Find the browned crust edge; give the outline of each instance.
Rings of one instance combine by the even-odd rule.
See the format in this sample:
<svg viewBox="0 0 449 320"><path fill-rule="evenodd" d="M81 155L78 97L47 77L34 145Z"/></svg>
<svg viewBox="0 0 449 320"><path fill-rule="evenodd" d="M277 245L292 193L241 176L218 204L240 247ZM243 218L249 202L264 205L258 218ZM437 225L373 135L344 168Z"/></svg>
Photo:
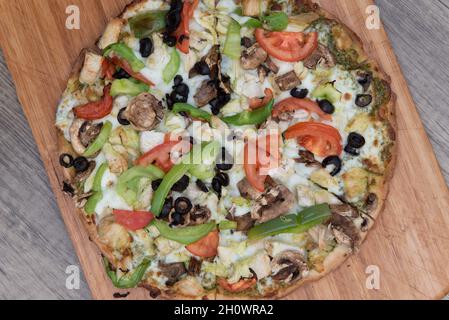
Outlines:
<svg viewBox="0 0 449 320"><path fill-rule="evenodd" d="M307 283L319 280L328 274L337 269L353 254L349 248L339 244L325 260L325 271L321 273L314 272L306 278L288 287L279 289L276 293L267 297L252 296L243 294L241 295L230 295L220 288L207 292L203 297L197 297L197 299L235 300L258 299L262 300L273 299L279 299L284 297L295 291L300 287ZM333 15L323 9L317 4L310 0L304 0L303 3L311 8L316 12L328 19L333 20L342 26L356 44L356 49L361 57L366 57L371 66L375 69L376 76L384 80L391 89L391 78L385 73L381 69L378 62L364 51L364 45L361 39L348 27ZM377 208L369 214L375 220L384 209L385 203L389 190L389 181L392 179L397 158L397 142L392 139L391 157L380 184L377 188L378 203ZM110 249L99 240L95 222L88 218L83 209L76 209L76 210L87 230L89 237L98 247L102 255L108 258L112 264L116 264L116 260L113 255ZM395 109L396 105L396 96L392 91L390 100L385 104L379 108L378 113L384 121L387 124L393 129L393 137L397 129ZM98 52L98 46L83 49L74 64L68 81L78 78L86 52L91 51ZM179 300L192 299L194 298L170 291L166 292L162 291L159 299L168 299ZM65 152L71 149L60 130L58 130L58 143L60 152ZM134 0L127 5L118 17L123 17L127 12L146 2L146 0ZM374 225L374 223L370 223L367 230L361 234L361 246L365 240L369 231ZM64 170L65 179L71 179L69 171Z"/></svg>

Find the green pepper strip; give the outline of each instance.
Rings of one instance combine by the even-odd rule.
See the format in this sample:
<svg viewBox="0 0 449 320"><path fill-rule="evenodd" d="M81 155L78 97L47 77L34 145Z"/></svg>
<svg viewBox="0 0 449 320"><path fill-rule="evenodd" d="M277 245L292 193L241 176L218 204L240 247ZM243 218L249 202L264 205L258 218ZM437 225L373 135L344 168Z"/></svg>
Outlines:
<svg viewBox="0 0 449 320"><path fill-rule="evenodd" d="M269 15L261 17L261 20L267 25L269 30L276 31L281 31L285 30L288 26L289 20L287 14L283 12L274 12Z"/></svg>
<svg viewBox="0 0 449 320"><path fill-rule="evenodd" d="M83 156L88 157L90 157L94 155L103 148L103 147L109 138L110 135L112 130L112 123L108 121L106 121L101 130L99 135L97 137L92 143L86 150L83 155Z"/></svg>
<svg viewBox="0 0 449 320"><path fill-rule="evenodd" d="M140 60L137 57L131 48L126 45L127 44L121 43L114 43L107 47L104 52L104 56L109 56L110 53L113 52L120 56L123 59L127 61L130 65L133 71L137 73L145 67L145 64Z"/></svg>
<svg viewBox="0 0 449 320"><path fill-rule="evenodd" d="M217 158L221 149L221 144L217 141L213 141L209 143L205 143L201 145L195 145L189 155L191 157L187 160L192 164L189 168L189 173L195 177L201 180L206 180L212 178L216 174L214 169L216 162ZM200 156L202 158L197 158Z"/></svg>
<svg viewBox="0 0 449 320"><path fill-rule="evenodd" d="M147 37L156 32L163 30L166 26L166 16L168 11L156 10L158 11L151 11L143 13L129 19L129 23L131 30L134 34L136 38L141 39Z"/></svg>
<svg viewBox="0 0 449 320"><path fill-rule="evenodd" d="M103 260L108 277L110 278L113 284L116 288L125 289L135 288L139 284L143 277L151 262L151 260L146 259L131 273L129 273L119 278L117 276L116 272L111 269L109 261L104 256Z"/></svg>
<svg viewBox="0 0 449 320"><path fill-rule="evenodd" d="M114 80L112 83L110 94L114 97L119 95L123 95L136 96L144 92L146 92L150 89L148 85L137 80L133 79L121 79L117 80Z"/></svg>
<svg viewBox="0 0 449 320"><path fill-rule="evenodd" d="M269 116L271 115L274 103L274 99L265 106L257 109L253 111L244 111L240 113L233 116L221 118L226 123L237 126L250 125L257 125L261 124L268 119Z"/></svg>
<svg viewBox="0 0 449 320"><path fill-rule="evenodd" d="M224 54L232 59L240 59L241 53L241 27L239 23L233 19L232 18L229 24L225 43L223 52Z"/></svg>
<svg viewBox="0 0 449 320"><path fill-rule="evenodd" d="M178 164L173 167L165 176L162 182L158 188L153 195L151 211L155 216L159 216L167 196L174 184L180 180L187 172L189 170L190 164Z"/></svg>
<svg viewBox="0 0 449 320"><path fill-rule="evenodd" d="M107 163L103 163L99 168L96 173L95 175L92 189L93 193L89 198L84 207L84 211L89 215L95 214L95 210L98 203L102 200L103 196L103 195L101 187L101 183L104 175L108 167Z"/></svg>
<svg viewBox="0 0 449 320"><path fill-rule="evenodd" d="M189 114L190 117L198 119L203 119L207 121L210 121L212 116L211 114L205 111L186 103L175 103L172 111L175 113L185 112Z"/></svg>
<svg viewBox="0 0 449 320"><path fill-rule="evenodd" d="M237 229L237 222L228 220L224 220L219 223L219 229L222 230L233 230Z"/></svg>
<svg viewBox="0 0 449 320"><path fill-rule="evenodd" d="M216 228L216 222L212 221L208 223L195 226L191 226L178 228L171 228L167 222L160 220L154 219L153 223L159 231L162 237L187 245L194 243L207 236L210 232Z"/></svg>
<svg viewBox="0 0 449 320"><path fill-rule="evenodd" d="M180 55L176 49L173 49L170 56L170 60L166 66L163 71L163 78L164 82L168 84L169 83L174 79L179 70L181 61Z"/></svg>
<svg viewBox="0 0 449 320"><path fill-rule="evenodd" d="M108 167L107 163L103 163L98 169L94 178L93 186L92 190L95 192L97 192L101 191L101 183L104 175Z"/></svg>
<svg viewBox="0 0 449 320"><path fill-rule="evenodd" d="M125 200L127 204L131 205L135 202L137 195L137 185L139 180L146 177L153 180L160 179L164 177L164 172L159 168L153 165L150 165L146 167L136 166L124 172L118 179L116 187L116 193L120 196Z"/></svg>
<svg viewBox="0 0 449 320"><path fill-rule="evenodd" d="M258 240L267 237L285 233L301 233L306 231L316 225L320 224L330 217L331 212L328 204L322 204L305 209L297 215L293 214L280 217L258 225L252 228L248 233L248 238L251 240Z"/></svg>

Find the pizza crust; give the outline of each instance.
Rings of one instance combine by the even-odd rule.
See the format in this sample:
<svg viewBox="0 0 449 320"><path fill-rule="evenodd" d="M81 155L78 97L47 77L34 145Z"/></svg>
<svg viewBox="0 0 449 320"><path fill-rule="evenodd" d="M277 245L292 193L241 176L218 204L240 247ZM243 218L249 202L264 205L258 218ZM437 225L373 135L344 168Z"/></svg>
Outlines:
<svg viewBox="0 0 449 320"><path fill-rule="evenodd" d="M159 299L183 300L188 299L218 300L267 299L280 299L293 292L306 283L319 280L343 264L346 259L354 253L352 249L343 245L337 245L324 261L324 271L320 273L312 270L307 277L300 280L289 286L267 294L261 297L245 293L231 295L219 287L214 290L207 291L204 295L196 297L184 295L171 289L160 292ZM370 187L378 197L377 208L368 214L372 220L365 231L360 233L360 246L366 238L369 231L373 226L376 219L384 208L385 202L389 189L389 182L392 178L397 157L397 146L395 134L397 128L395 115L396 95L391 91L390 100L378 109L377 116L383 123L391 128L391 134L389 138L393 144L390 150L391 156L384 172L383 179L379 179L376 185ZM297 0L297 3L307 6L320 15L341 25L356 45L355 48L361 57L366 57L375 72L374 75L385 81L391 89L391 78L381 70L377 61L369 57L363 49L363 42L354 32L334 16L324 10L317 4L309 0ZM107 258L114 267L118 264L110 248L100 241L95 220L88 217L83 209L75 209L82 220L89 235L89 239L95 243L103 256ZM98 42L99 48L104 47L107 40L111 38L113 29L124 16L130 11L138 10L145 4L146 0L135 0L128 4L118 18L112 20L105 32ZM89 52L96 53L100 52L98 47L91 47L82 50L72 69L69 81L78 79L86 56ZM66 141L62 132L58 129L58 142L60 153L74 152L70 144ZM69 169L64 169L64 179L72 180L74 172Z"/></svg>

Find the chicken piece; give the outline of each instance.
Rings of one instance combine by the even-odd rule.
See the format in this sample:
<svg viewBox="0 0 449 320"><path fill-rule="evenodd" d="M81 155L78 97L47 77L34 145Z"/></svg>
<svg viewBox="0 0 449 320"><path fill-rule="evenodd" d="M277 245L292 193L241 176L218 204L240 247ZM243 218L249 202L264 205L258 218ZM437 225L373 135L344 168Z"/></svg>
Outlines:
<svg viewBox="0 0 449 320"><path fill-rule="evenodd" d="M118 252L122 254L123 253L130 248L131 243L132 239L128 232L124 227L119 224L115 222L115 218L111 215L106 217L101 220L98 226L98 233L99 239L103 244L107 245L110 249Z"/></svg>
<svg viewBox="0 0 449 320"><path fill-rule="evenodd" d="M103 50L104 49L110 45L118 42L119 40L120 35L124 22L122 19L117 18L110 21L107 26L103 34L98 43L98 47Z"/></svg>

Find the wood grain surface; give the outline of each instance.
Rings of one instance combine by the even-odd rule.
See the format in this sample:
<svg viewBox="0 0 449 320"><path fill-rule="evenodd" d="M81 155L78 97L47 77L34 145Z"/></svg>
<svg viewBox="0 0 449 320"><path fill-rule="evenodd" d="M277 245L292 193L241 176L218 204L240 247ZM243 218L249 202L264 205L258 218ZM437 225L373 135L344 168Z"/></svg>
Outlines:
<svg viewBox="0 0 449 320"><path fill-rule="evenodd" d="M396 60L383 30L369 31L364 27L364 12L369 0L320 1L323 5L339 15L365 39L370 52L380 58L384 68L393 78L393 88L398 95L399 139L400 158L387 207L359 254L351 259L336 272L318 282L300 289L288 298L294 299L365 298L416 298L433 299L442 297L449 289L449 238L446 234L449 226L449 218L445 211L449 203L447 188ZM71 0L20 0L16 1L0 0L0 38L7 62L17 86L19 99L22 103L66 224L94 298L112 298L113 289L105 278L97 251L87 238L68 198L61 194L53 123L55 106L73 62L81 48L89 45L98 37L108 18L117 15L127 0ZM0 171L1 187L0 236L0 298L89 298L89 292L82 278L80 290L66 290L65 285L65 270L68 265L78 264L60 217L36 148L15 96L13 86L4 65L0 63L0 111L1 148ZM433 1L378 0L384 22L410 82L410 87L446 174L449 174L448 149L449 133L444 130L449 120L447 86L449 45L447 38L449 6L447 0ZM80 5L82 19L80 31L70 31L64 28L65 9L68 4ZM365 289L365 270L368 265L379 265L381 273L381 287L378 291ZM129 298L148 298L145 292L137 291Z"/></svg>

